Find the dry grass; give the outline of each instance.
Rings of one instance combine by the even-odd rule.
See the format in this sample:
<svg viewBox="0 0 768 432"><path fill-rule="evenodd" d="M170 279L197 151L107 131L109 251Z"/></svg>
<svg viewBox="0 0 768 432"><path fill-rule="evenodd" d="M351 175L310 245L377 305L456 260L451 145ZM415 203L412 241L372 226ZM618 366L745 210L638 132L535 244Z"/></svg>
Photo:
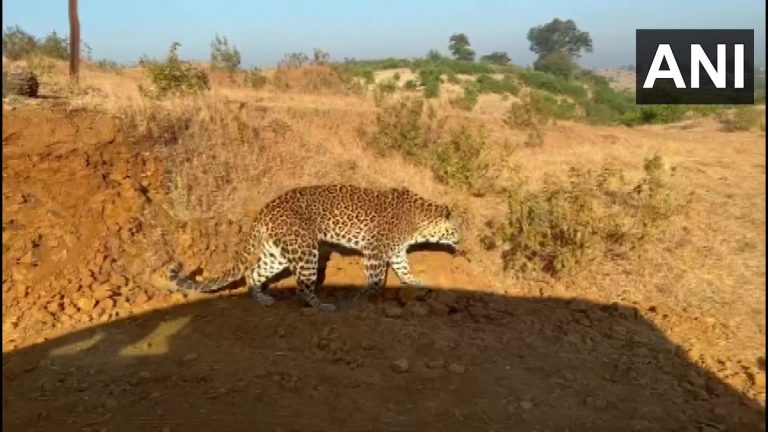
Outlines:
<svg viewBox="0 0 768 432"><path fill-rule="evenodd" d="M367 186L408 187L427 197L460 206L468 217L467 248L477 270L493 277L499 290L518 295L578 296L605 302L633 303L690 316L711 317L726 341L697 341L712 344L712 350L752 359L764 350L765 318L765 156L764 129L723 133L717 120L701 119L683 126L601 127L563 121L545 127L544 143L537 148L520 145L526 138L524 131L511 130L502 122L514 98L503 99L497 95L483 95L471 113L450 107L451 91L444 91L433 104L450 125L466 122L484 128L489 173L493 180L482 198L439 183L429 169L398 154L377 155L358 133L361 127L374 128L377 108L371 96L331 92L308 92L300 86L288 92L270 85L258 90L213 77L211 91L202 97L150 102L140 96L136 85L142 78L140 70L124 70L120 75L84 67L82 92L69 94L72 105L94 107L123 116L137 134L153 140L173 171L169 174L174 210L180 219L239 217L290 187L314 183L349 182ZM572 166L595 169L607 164L622 169L630 182L642 177L642 161L658 152L675 172L671 187L695 193L688 217L675 219L661 237L647 243L638 260L598 261L588 273L561 279L519 280L513 272L502 272L500 251L485 252L480 244L487 220L502 221L506 213L506 187L521 174L532 188L541 187L550 176L564 176ZM67 91L66 80L61 72L43 80L42 92ZM177 130L179 136L162 138L168 130ZM411 76L401 71L401 84ZM273 79L274 70L264 72Z"/></svg>

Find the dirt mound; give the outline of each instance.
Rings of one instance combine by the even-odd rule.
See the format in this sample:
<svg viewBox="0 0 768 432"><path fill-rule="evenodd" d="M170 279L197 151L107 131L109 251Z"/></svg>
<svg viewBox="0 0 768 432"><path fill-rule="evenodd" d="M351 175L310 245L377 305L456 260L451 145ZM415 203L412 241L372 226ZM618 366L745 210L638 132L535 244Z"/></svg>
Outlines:
<svg viewBox="0 0 768 432"><path fill-rule="evenodd" d="M316 92L343 93L345 90L343 78L336 71L329 67L313 65L304 67L279 67L273 73L272 78L274 85L282 90L307 91Z"/></svg>
<svg viewBox="0 0 768 432"><path fill-rule="evenodd" d="M69 112L37 108L4 110L3 147L3 290L3 313L31 335L73 322L86 322L111 313L116 301L110 297L122 292L125 303L137 289L130 270L131 240L140 228L139 214L142 203L142 175L147 168L140 151L125 146L117 125L110 117L90 112ZM99 298L102 304L93 304L92 298ZM4 333L4 341L15 336Z"/></svg>

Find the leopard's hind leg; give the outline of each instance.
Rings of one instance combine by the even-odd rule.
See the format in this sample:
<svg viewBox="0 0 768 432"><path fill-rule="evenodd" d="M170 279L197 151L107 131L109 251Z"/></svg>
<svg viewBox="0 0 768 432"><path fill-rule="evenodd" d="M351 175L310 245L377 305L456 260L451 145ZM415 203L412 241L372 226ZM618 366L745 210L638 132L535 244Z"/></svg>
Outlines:
<svg viewBox="0 0 768 432"><path fill-rule="evenodd" d="M378 297L385 282L388 264L387 260L383 254L374 252L364 253L363 261L364 269L367 279L367 284L365 288L358 292L356 299L366 296L376 298Z"/></svg>
<svg viewBox="0 0 768 432"><path fill-rule="evenodd" d="M335 305L328 303L322 303L315 294L315 290L317 278L319 254L317 242L313 241L303 241L292 245L286 244L284 250L295 252L293 253L285 253L288 264L295 276L297 281L297 293L307 304L320 310L330 312L336 309Z"/></svg>
<svg viewBox="0 0 768 432"><path fill-rule="evenodd" d="M288 261L282 254L279 248L270 243L262 246L260 257L255 265L246 275L246 281L253 299L264 305L270 305L274 303L274 298L266 293L267 285L268 280L279 273L289 265Z"/></svg>

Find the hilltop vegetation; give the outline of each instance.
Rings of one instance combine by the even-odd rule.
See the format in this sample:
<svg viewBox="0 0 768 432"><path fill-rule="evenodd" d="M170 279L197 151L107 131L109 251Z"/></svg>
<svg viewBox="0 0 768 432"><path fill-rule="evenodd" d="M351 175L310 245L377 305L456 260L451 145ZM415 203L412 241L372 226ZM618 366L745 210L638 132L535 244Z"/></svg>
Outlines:
<svg viewBox="0 0 768 432"><path fill-rule="evenodd" d="M711 116L721 122L723 131L743 131L764 125L753 107L740 108L662 105L637 106L632 92L616 90L606 78L578 66L578 56L593 49L590 34L580 30L572 20L556 20L530 29L527 38L538 57L531 68L514 65L507 53L499 51L477 56L467 35L459 32L448 37L448 56L433 48L424 57L332 61L330 53L316 48L311 56L301 52L287 53L273 70L241 69L241 51L225 36L216 34L211 42L209 65L182 60L178 55L179 42L172 42L165 60L142 57L138 65L143 77L137 85L142 101L127 114L121 113L130 123L130 130L148 129L153 137L183 136L193 112L207 112L197 99L187 98L210 94L213 88L241 88L259 92L333 94L373 99L377 113L371 122L362 121L357 127L356 139L376 153L388 157L398 156L430 172L435 182L458 192L477 197L496 196L517 202L504 217L510 226L521 225L527 216L517 213L522 205L540 224L529 226L532 238L520 244L520 233L510 236L509 229L495 232L496 240L524 255L503 254L504 267L533 266L552 274L585 261L575 258L594 246L580 243L585 239L634 248L635 240L651 235L644 231L638 236L635 219L642 217L639 204L627 204L623 212L604 204L606 193L591 174L549 186L547 190L522 192L521 185L508 179L505 148L544 146L551 126L559 121L628 126L670 123L692 116ZM40 41L17 27L8 27L3 36L3 49L16 59L26 59L28 66L47 76L53 68L45 58L66 58L67 43L54 32ZM469 117L483 98L494 98L499 108L494 113L498 125L490 129ZM104 60L93 64L99 72L120 74L129 68ZM217 95L211 121L228 125L232 111L220 109ZM584 212L582 208L606 206L614 215ZM576 232L580 240L564 239L558 231ZM665 184L653 199L674 194ZM183 109L169 110L164 101L179 102ZM663 164L658 161L655 175L663 171ZM210 140L215 127L204 134ZM171 124L173 131L158 131ZM245 127L240 119L235 130Z"/></svg>

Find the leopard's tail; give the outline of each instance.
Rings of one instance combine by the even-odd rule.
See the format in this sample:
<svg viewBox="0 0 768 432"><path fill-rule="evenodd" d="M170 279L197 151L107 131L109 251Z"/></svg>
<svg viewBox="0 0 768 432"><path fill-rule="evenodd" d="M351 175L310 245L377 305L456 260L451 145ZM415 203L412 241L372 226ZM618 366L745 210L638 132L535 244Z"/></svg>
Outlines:
<svg viewBox="0 0 768 432"><path fill-rule="evenodd" d="M186 275L181 274L181 264L176 262L170 270L169 278L181 291L192 291L206 293L216 292L222 289L231 283L241 278L244 273L244 267L239 264L228 269L220 275L212 278L197 281Z"/></svg>

